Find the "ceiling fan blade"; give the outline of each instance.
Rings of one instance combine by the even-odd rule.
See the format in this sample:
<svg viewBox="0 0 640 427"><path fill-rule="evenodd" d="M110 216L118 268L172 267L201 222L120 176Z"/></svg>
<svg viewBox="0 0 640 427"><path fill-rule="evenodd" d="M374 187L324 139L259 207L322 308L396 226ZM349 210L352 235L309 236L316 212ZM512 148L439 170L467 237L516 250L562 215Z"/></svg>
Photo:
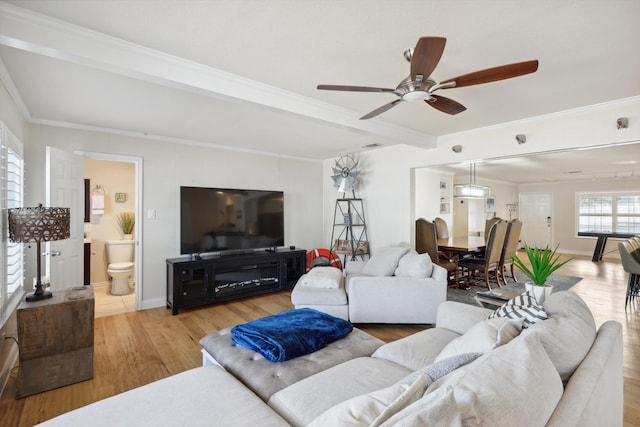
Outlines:
<svg viewBox="0 0 640 427"><path fill-rule="evenodd" d="M443 81L439 84L441 85L452 82L456 82L454 87L461 87L487 83L511 78L535 72L538 68L538 60L532 60L523 62L510 64L491 68L474 72Z"/></svg>
<svg viewBox="0 0 640 427"><path fill-rule="evenodd" d="M372 118L392 108L404 100L400 99L402 98L399 98L376 109L365 115L360 118L360 120L364 120Z"/></svg>
<svg viewBox="0 0 640 427"><path fill-rule="evenodd" d="M323 90L345 91L368 92L377 92L381 93L386 92L394 92L395 89L374 87L360 86L354 86L332 85L318 85L316 89Z"/></svg>
<svg viewBox="0 0 640 427"><path fill-rule="evenodd" d="M466 107L454 100L444 97L437 95L431 95L434 100L425 99L425 102L432 107L443 112L448 114L453 115L460 113L466 110Z"/></svg>
<svg viewBox="0 0 640 427"><path fill-rule="evenodd" d="M438 64L440 60L444 50L446 42L446 38L442 37L421 37L418 41L414 50L411 61L411 80L415 81L417 75L422 75L425 80L429 77Z"/></svg>

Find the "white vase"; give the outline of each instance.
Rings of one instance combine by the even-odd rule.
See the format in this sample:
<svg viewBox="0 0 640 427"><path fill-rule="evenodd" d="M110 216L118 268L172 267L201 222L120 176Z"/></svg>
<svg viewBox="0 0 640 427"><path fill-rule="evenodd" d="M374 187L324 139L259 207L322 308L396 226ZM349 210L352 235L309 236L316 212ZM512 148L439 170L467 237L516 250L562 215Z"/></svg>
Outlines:
<svg viewBox="0 0 640 427"><path fill-rule="evenodd" d="M124 234L123 236L123 240L132 240L133 238L132 234Z"/></svg>
<svg viewBox="0 0 640 427"><path fill-rule="evenodd" d="M552 293L553 287L552 285L536 285L531 282L525 282L525 289L533 295L538 303L539 304L543 304L546 298Z"/></svg>

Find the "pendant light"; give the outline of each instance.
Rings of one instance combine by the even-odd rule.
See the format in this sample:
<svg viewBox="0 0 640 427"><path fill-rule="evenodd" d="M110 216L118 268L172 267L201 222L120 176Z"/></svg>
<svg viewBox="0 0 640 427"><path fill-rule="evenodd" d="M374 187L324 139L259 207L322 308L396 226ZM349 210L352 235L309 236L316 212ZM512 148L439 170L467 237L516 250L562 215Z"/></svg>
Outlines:
<svg viewBox="0 0 640 427"><path fill-rule="evenodd" d="M459 198L465 198L486 199L490 197L491 193L491 188L487 186L476 184L476 164L471 162L470 166L469 179L469 183L463 184L458 184L454 185L454 197Z"/></svg>

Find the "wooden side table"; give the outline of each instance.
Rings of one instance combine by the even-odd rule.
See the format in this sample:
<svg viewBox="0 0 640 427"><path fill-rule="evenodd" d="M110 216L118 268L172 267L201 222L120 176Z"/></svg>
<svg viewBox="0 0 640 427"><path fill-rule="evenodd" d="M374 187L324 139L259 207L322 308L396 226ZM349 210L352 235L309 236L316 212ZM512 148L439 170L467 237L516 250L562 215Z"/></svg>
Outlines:
<svg viewBox="0 0 640 427"><path fill-rule="evenodd" d="M18 308L17 317L19 348L19 371L16 397L19 398L93 378L94 330L95 302L93 289L90 285L54 292L52 298L34 302L23 301Z"/></svg>

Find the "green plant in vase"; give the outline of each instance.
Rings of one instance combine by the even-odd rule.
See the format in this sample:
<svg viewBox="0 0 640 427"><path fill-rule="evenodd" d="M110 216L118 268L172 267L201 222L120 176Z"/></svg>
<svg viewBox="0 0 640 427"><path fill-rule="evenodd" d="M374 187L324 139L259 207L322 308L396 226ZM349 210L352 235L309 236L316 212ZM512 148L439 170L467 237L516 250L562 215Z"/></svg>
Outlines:
<svg viewBox="0 0 640 427"><path fill-rule="evenodd" d="M133 212L122 212L117 215L116 219L118 224L122 231L125 236L129 236L132 234L135 224L135 216Z"/></svg>
<svg viewBox="0 0 640 427"><path fill-rule="evenodd" d="M524 249L528 259L529 265L524 262L517 254L513 255L513 261L515 266L519 269L533 282L531 287L527 286L527 290L532 291L539 303L543 302L546 295L550 294L551 290L551 286L545 283L550 275L573 259L560 260L560 256L556 253L559 245L552 250L547 245L544 249L536 248L532 248L525 243Z"/></svg>

